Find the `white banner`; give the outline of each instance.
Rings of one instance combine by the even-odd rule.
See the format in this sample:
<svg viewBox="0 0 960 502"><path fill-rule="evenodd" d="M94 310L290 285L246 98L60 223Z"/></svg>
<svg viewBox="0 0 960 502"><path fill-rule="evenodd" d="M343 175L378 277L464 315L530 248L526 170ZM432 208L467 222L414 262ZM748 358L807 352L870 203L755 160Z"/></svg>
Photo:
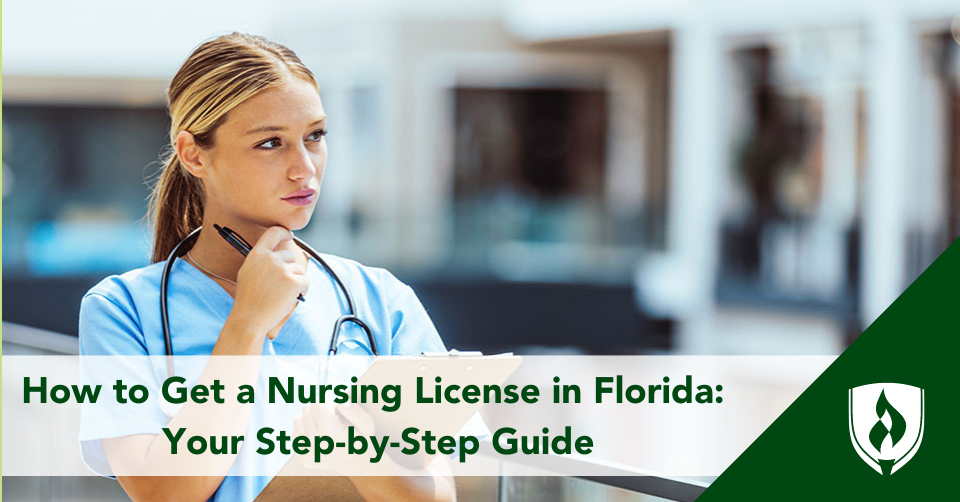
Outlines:
<svg viewBox="0 0 960 502"><path fill-rule="evenodd" d="M378 358L338 357L176 357L172 379L168 377L167 357L3 356L3 476L137 475L419 475L438 462L448 464L456 475L499 475L502 462L532 467L535 475L618 475L719 476L836 358L818 356L573 356Z"/></svg>

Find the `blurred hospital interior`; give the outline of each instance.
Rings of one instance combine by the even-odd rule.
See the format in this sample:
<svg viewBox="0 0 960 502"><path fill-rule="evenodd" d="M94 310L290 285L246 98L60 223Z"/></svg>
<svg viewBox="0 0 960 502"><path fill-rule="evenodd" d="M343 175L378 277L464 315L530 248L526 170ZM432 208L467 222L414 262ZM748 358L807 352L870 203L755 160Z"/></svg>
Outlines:
<svg viewBox="0 0 960 502"><path fill-rule="evenodd" d="M529 354L839 355L960 233L960 8L953 0L642 2L467 1L273 2L151 2L134 8L118 0L63 2L57 9L24 0L3 3L3 324L5 353L70 353L81 295L103 277L148 264L151 234L144 216L147 196L169 138L163 91L188 52L205 39L234 30L260 34L292 47L316 74L329 120L329 159L316 214L299 236L320 250L388 269L415 289L449 348ZM520 491L538 488L507 484L498 489ZM593 493L567 485L568 493Z"/></svg>

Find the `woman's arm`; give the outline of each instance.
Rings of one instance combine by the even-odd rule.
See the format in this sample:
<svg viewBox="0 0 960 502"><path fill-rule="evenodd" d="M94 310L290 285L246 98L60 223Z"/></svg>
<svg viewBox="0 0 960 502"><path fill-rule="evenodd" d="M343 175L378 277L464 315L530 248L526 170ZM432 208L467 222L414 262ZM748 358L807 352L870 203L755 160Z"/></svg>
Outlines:
<svg viewBox="0 0 960 502"><path fill-rule="evenodd" d="M214 455L209 451L199 455L187 454L181 451L176 455L171 454L170 442L165 435L141 434L101 440L109 463L126 492L135 500L207 500L217 489L237 457L233 454ZM253 404L243 404L231 399L225 399L223 404L209 402L201 404L187 401L166 427L171 431L187 429L177 446L182 450L188 436L229 436L245 434ZM211 386L216 379L227 388L235 388L256 379L259 369L259 357L225 358L212 357L196 384ZM248 323L228 318L212 355L258 355L262 349L264 335L250 329ZM217 472L223 474L210 476L191 476L196 472ZM168 476L182 472L184 476Z"/></svg>
<svg viewBox="0 0 960 502"><path fill-rule="evenodd" d="M251 357L211 357L196 384L210 386L217 380L225 388L234 389L257 380L265 335L273 338L292 313L291 302L296 309L296 296L306 291L309 285L305 274L307 262L302 253L295 249L290 232L282 227L272 227L264 233L245 260L238 274L236 300L212 351L211 356L255 356ZM201 454L171 454L170 440L164 435L142 434L101 440L109 464L123 487L132 498L139 500L207 500L217 490L236 459L236 454L215 454L208 450ZM186 430L177 448L186 448L186 439L192 436L215 437L244 435L247 429L253 405L226 398L223 403L208 402L200 404L188 400L166 426L174 434L182 428ZM216 475L192 475L215 471Z"/></svg>

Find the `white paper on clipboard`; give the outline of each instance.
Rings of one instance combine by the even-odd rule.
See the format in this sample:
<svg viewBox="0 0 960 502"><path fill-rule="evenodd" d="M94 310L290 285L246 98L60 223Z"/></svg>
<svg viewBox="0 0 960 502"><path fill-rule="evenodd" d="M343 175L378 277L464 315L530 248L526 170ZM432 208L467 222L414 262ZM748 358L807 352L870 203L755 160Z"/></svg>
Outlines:
<svg viewBox="0 0 960 502"><path fill-rule="evenodd" d="M482 394L477 403L451 403L417 404L417 377L423 377L425 389L429 388L432 396L436 376L440 376L444 385L459 385L461 389L467 385L476 385L482 390L484 385L502 385L519 366L523 359L510 353L486 356L472 355L452 351L447 353L412 356L384 356L376 358L358 380L358 385L371 384L381 388L385 385L401 383L401 405L396 411L387 412L382 409L383 404L360 404L373 418L376 429L373 434L399 438L406 427L417 427L422 432L428 430L435 436L455 436L483 405ZM307 478L297 477L310 473L311 468L295 457L285 465L271 485L278 484L270 493L283 494L288 497L301 486ZM396 454L393 448L387 448L387 453L400 464L412 468L426 465L428 458L421 455L414 458ZM272 495L263 500L273 500Z"/></svg>
<svg viewBox="0 0 960 502"><path fill-rule="evenodd" d="M519 366L522 358L511 353L487 356L465 355L451 351L450 355L392 356L375 360L359 380L359 384L375 384L377 388L401 382L401 406L394 412L385 412L380 405L362 405L374 420L378 428L376 434L398 437L406 427L418 427L421 431L429 430L436 436L448 435L455 436L483 405L482 398L476 403L468 403L462 400L458 403L447 403L417 404L417 377L423 377L424 397L432 397L437 377L442 378L440 383L444 389L457 384L461 390L467 385L476 385L482 390L484 385L502 385Z"/></svg>

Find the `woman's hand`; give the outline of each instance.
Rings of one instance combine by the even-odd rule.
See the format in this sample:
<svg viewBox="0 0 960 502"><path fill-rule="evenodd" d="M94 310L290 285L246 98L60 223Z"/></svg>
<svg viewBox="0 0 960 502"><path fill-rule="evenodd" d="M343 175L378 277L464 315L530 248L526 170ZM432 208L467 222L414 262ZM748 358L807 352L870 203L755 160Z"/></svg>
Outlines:
<svg viewBox="0 0 960 502"><path fill-rule="evenodd" d="M354 426L354 436L362 436L368 438L374 434L374 421L366 411L354 404L337 405L329 403L315 403L304 405L302 414L294 417L294 435L304 435L308 437L323 436L329 436L336 442L345 442L348 435L348 426ZM338 467L343 468L349 465L369 465L367 460L356 455L348 455L343 448L339 448L329 456L329 460L322 466L314 464L312 456L306 455L301 457L306 467L313 468L321 467L334 469ZM351 464L355 460L358 464Z"/></svg>
<svg viewBox="0 0 960 502"><path fill-rule="evenodd" d="M265 231L246 258L238 273L236 298L231 316L242 318L245 323L259 333L266 333L272 340L275 336L296 307L298 294L306 294L309 284L306 274L308 260L293 240L292 233L284 227L274 226Z"/></svg>
<svg viewBox="0 0 960 502"><path fill-rule="evenodd" d="M419 469L410 469L396 463L388 453L383 453L376 475L347 476L360 496L365 500L414 501L456 501L456 490L450 459L441 455L427 466ZM354 426L354 435L369 437L375 433L375 421L368 412L358 405L309 404L304 406L303 413L294 418L294 436L303 435L310 437L328 435L337 442L346 441L348 425ZM339 447L335 452L326 457L324 470L358 473L371 465L368 459L359 455L351 455ZM312 455L302 455L301 459L308 468L319 469L319 465L313 463Z"/></svg>

